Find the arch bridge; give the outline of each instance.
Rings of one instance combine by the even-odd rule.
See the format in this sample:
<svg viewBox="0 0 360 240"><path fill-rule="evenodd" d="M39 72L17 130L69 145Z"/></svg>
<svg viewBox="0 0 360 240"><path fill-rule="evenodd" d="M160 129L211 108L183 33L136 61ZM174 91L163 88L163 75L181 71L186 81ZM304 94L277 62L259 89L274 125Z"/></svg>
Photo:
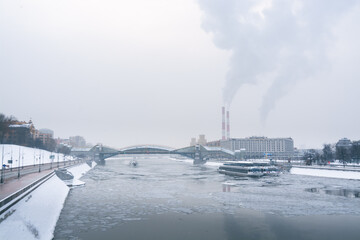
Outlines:
<svg viewBox="0 0 360 240"><path fill-rule="evenodd" d="M175 149L170 147L154 145L139 145L123 148L118 150L101 145L96 145L87 152L87 155L94 158L97 162L104 163L106 159L118 155L122 155L153 154L164 154L168 155L171 154L175 154L187 157L193 159L193 164L203 164L209 159L234 159L236 155L232 151L225 149L217 147L211 147L199 145L191 146L179 149Z"/></svg>

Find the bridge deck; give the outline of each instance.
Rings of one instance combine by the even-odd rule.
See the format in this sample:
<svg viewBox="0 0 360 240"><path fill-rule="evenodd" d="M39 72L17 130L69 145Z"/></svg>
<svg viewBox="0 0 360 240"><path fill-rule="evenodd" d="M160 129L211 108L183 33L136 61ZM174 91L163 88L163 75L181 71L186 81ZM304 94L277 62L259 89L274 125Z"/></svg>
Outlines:
<svg viewBox="0 0 360 240"><path fill-rule="evenodd" d="M89 156L93 156L97 158L101 161L103 161L108 158L118 155L132 154L136 155L137 154L177 154L188 157L194 159L194 163L204 163L207 159L212 158L226 158L230 159L234 158L234 154L232 151L220 148L206 147L199 145L191 146L179 149L173 149L168 147L149 145L145 145L129 147L118 150L107 147L97 145L87 152Z"/></svg>

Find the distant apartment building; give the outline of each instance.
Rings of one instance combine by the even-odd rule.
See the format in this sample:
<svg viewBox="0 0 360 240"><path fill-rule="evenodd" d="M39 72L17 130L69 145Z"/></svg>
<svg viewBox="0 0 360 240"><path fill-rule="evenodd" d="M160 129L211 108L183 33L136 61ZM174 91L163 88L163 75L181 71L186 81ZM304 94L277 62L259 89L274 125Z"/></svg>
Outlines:
<svg viewBox="0 0 360 240"><path fill-rule="evenodd" d="M63 139L58 137L56 140L56 143L59 144L67 146L70 146L70 140L68 139Z"/></svg>
<svg viewBox="0 0 360 240"><path fill-rule="evenodd" d="M204 134L200 134L198 139L196 142L196 138L191 138L190 146L195 146L193 145L199 144L205 146L207 143L207 141Z"/></svg>
<svg viewBox="0 0 360 240"><path fill-rule="evenodd" d="M196 139L197 138L191 138L190 145L191 146L195 146L197 144Z"/></svg>
<svg viewBox="0 0 360 240"><path fill-rule="evenodd" d="M198 144L202 145L206 145L207 141L205 138L205 135L203 134L201 134L199 135Z"/></svg>
<svg viewBox="0 0 360 240"><path fill-rule="evenodd" d="M37 132L37 136L36 138L41 140L42 144L45 146L49 143L54 136L54 132L52 130L48 129L44 129L46 128L43 129L39 129Z"/></svg>
<svg viewBox="0 0 360 240"><path fill-rule="evenodd" d="M265 158L284 159L288 159L293 157L294 151L294 143L292 138L278 138L256 137L251 137L247 138L231 138L227 140L220 140L220 147L236 152L241 150L243 155L245 159L256 158Z"/></svg>
<svg viewBox="0 0 360 240"><path fill-rule="evenodd" d="M302 160L304 159L304 155L311 150L309 149L302 149L294 148L293 156L292 159L297 160ZM319 151L315 149L313 149L316 151ZM321 150L322 152L322 149Z"/></svg>
<svg viewBox="0 0 360 240"><path fill-rule="evenodd" d="M220 147L220 140L215 140L217 141L213 141L207 142L206 146L213 147Z"/></svg>
<svg viewBox="0 0 360 240"><path fill-rule="evenodd" d="M73 136L69 138L69 143L72 147L81 148L85 147L86 146L86 142L84 138L81 136Z"/></svg>

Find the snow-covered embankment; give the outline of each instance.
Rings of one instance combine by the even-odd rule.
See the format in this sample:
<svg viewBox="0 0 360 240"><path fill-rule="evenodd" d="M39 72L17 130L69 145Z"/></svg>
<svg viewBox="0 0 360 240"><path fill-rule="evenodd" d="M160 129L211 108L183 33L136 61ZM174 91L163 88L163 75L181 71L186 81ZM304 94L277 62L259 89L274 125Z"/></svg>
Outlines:
<svg viewBox="0 0 360 240"><path fill-rule="evenodd" d="M360 180L360 171L348 171L335 169L333 170L324 169L312 168L308 168L293 167L290 171L291 174L306 175L310 176L325 177L334 178L347 179L351 179Z"/></svg>
<svg viewBox="0 0 360 240"><path fill-rule="evenodd" d="M75 159L69 155L65 156L64 154L51 152L45 150L27 147L17 145L5 144L0 144L0 154L4 161L3 164L8 165L11 167L27 166L31 165L44 164L52 162L54 163L68 161ZM12 164L7 163L10 160L12 160ZM0 163L0 170L2 166Z"/></svg>
<svg viewBox="0 0 360 240"><path fill-rule="evenodd" d="M40 186L3 214L0 217L0 239L44 239L48 240L53 238L53 233L58 219L69 191L69 187L55 175ZM92 168L85 163L67 169L74 175L74 182L79 184L79 178Z"/></svg>

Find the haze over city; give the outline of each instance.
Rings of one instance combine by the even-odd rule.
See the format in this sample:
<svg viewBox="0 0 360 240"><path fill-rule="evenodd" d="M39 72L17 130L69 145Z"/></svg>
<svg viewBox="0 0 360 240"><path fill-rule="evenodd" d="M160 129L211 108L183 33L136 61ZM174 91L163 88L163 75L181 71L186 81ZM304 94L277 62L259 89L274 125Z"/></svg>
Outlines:
<svg viewBox="0 0 360 240"><path fill-rule="evenodd" d="M231 113L231 137L263 136L272 137L293 137L295 146L303 148L321 148L323 143L334 143L342 137L357 140L360 126L357 122L360 116L358 107L360 84L359 80L360 1L197 1L193 0L155 1L136 0L132 1L0 1L0 112L27 121L31 118L37 128L48 128L54 130L56 137L83 136L90 142L119 147L145 143L149 143L180 147L188 145L191 138L204 133L209 141L221 139L221 106L227 105Z"/></svg>
<svg viewBox="0 0 360 240"><path fill-rule="evenodd" d="M283 240L359 240L360 206L360 111L358 106L360 101L360 0L59 0L0 0L0 240L55 240L59 239L112 240L124 239L139 240L229 239Z"/></svg>

